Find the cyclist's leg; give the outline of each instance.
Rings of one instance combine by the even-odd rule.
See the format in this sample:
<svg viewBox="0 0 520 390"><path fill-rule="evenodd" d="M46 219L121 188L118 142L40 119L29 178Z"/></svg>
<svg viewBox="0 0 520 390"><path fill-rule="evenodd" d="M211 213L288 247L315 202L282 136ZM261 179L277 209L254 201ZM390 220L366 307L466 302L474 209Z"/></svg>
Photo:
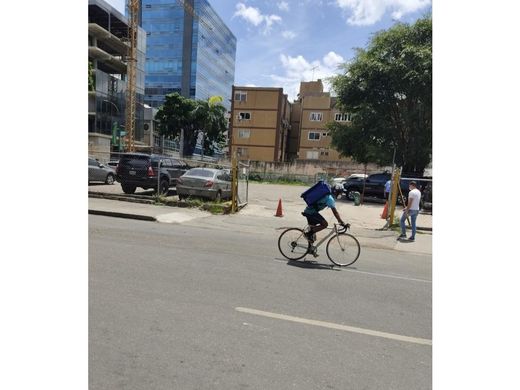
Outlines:
<svg viewBox="0 0 520 390"><path fill-rule="evenodd" d="M311 241L315 241L315 234L320 231L324 229L328 226L328 224L324 217L321 214L317 213L315 214L305 215L307 219L309 226L309 231L310 232L306 233L306 237Z"/></svg>

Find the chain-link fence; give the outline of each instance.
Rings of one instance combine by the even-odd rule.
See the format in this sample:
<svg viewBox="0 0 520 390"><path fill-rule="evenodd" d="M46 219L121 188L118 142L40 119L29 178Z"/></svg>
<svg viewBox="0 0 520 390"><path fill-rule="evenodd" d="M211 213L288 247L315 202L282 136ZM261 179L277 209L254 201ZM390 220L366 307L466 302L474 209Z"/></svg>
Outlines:
<svg viewBox="0 0 520 390"><path fill-rule="evenodd" d="M250 167L249 164L239 161L237 169L238 169L238 174L237 176L238 180L237 197L238 206L239 208L244 206L248 204L249 184L249 171Z"/></svg>

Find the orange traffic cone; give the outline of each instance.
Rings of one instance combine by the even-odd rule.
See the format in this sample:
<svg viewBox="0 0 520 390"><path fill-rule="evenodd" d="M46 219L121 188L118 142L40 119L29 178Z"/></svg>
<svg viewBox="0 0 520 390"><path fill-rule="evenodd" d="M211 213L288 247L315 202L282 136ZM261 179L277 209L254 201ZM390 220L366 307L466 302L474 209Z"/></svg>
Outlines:
<svg viewBox="0 0 520 390"><path fill-rule="evenodd" d="M278 217L283 217L282 206L282 202L280 197L277 209L275 216Z"/></svg>
<svg viewBox="0 0 520 390"><path fill-rule="evenodd" d="M383 219L387 219L388 215L388 202L385 202L385 206L384 207L382 215L381 213L381 218Z"/></svg>

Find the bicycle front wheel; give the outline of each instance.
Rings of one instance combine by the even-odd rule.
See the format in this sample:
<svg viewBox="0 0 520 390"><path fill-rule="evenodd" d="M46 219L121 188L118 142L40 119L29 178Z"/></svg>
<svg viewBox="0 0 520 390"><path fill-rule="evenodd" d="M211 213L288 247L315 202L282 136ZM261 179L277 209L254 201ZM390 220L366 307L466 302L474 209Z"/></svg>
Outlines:
<svg viewBox="0 0 520 390"><path fill-rule="evenodd" d="M332 237L327 243L326 250L327 255L332 263L339 266L348 266L354 263L358 258L360 254L360 245L357 239L353 235L346 233L338 234Z"/></svg>
<svg viewBox="0 0 520 390"><path fill-rule="evenodd" d="M281 233L278 240L278 247L282 255L286 258L290 260L298 260L302 258L307 254L309 246L310 245L307 239L305 238L303 230L296 228L290 228Z"/></svg>

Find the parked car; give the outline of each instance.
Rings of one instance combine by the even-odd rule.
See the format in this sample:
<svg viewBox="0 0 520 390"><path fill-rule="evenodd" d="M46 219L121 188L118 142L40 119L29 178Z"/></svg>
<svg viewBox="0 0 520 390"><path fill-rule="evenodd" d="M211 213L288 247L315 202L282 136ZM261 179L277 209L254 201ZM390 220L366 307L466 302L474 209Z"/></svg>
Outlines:
<svg viewBox="0 0 520 390"><path fill-rule="evenodd" d="M384 199L384 190L386 182L391 179L391 172L383 172L369 175L365 180L364 187L364 194L368 197L374 197ZM348 199L352 199L352 192L356 191L362 193L363 191L363 177L356 177L351 179L349 178L344 184L344 194ZM426 186L428 182L419 180L422 178L415 178L416 175L403 173L402 176L406 178L399 180L402 193L406 202L409 190L409 183L411 180L407 178L414 177L414 179L417 183L418 188L422 191ZM398 195L398 203L402 203L402 199Z"/></svg>
<svg viewBox="0 0 520 390"><path fill-rule="evenodd" d="M115 170L116 169L119 162L119 160L109 160L111 161L107 162L107 165L111 167Z"/></svg>
<svg viewBox="0 0 520 390"><path fill-rule="evenodd" d="M208 168L193 168L179 178L176 189L178 195L181 200L189 196L194 196L206 198L218 201L231 198L231 176L228 170Z"/></svg>
<svg viewBox="0 0 520 390"><path fill-rule="evenodd" d="M363 174L352 174L346 178L336 178L332 179L333 184L331 185L334 197L338 199L341 195L345 195L344 187L346 183L354 184L355 183L362 183L363 179L369 175Z"/></svg>
<svg viewBox="0 0 520 390"><path fill-rule="evenodd" d="M177 183L177 179L187 171L189 167L184 161L166 156L152 154L152 155L137 153L126 153L120 156L116 171L116 178L121 184L123 190L126 194L130 194L134 193L137 187L145 189L154 189L157 191L158 184L161 195L167 193L170 187L174 187ZM159 168L159 160L160 162L160 171Z"/></svg>
<svg viewBox="0 0 520 390"><path fill-rule="evenodd" d="M113 184L115 180L116 173L112 168L100 163L96 159L89 157L88 160L88 165L89 169L88 176L88 182L103 182L107 184Z"/></svg>

